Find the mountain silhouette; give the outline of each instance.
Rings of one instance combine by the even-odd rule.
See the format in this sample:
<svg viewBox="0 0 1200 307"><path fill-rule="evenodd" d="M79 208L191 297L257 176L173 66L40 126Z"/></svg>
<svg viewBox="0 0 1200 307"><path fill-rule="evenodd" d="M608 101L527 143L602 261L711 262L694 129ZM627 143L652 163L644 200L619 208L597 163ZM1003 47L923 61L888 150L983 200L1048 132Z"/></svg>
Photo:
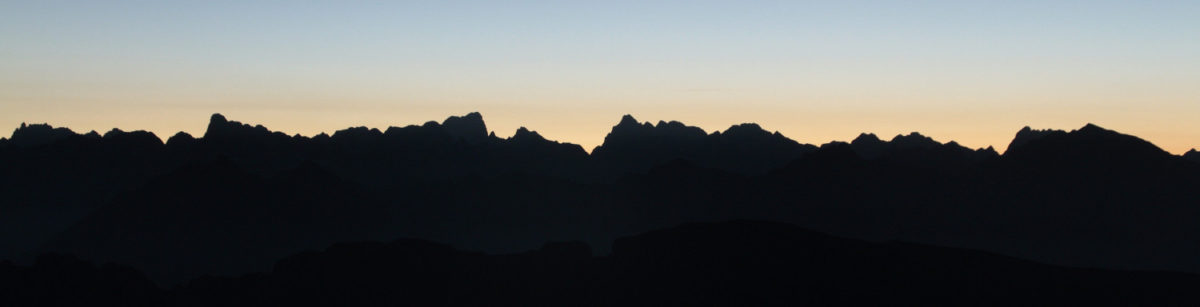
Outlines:
<svg viewBox="0 0 1200 307"><path fill-rule="evenodd" d="M1045 129L1047 130L1035 130L1028 126L1026 126L1018 131L1016 135L1007 148L1010 150L1021 147L1033 139L1038 139L1051 134L1065 133L1060 130Z"/></svg>
<svg viewBox="0 0 1200 307"><path fill-rule="evenodd" d="M235 121L230 121L220 114L213 114L211 117L203 138L208 141L213 142L259 142L271 140L279 142L285 141L290 138L285 134L281 132L273 132L261 125L253 126Z"/></svg>
<svg viewBox="0 0 1200 307"><path fill-rule="evenodd" d="M493 254L461 250L448 245L417 239L347 242L283 257L267 272L237 276L204 276L170 289L158 288L132 269L110 264L99 268L73 258L54 254L42 256L31 267L0 263L0 304L70 305L84 303L95 305L259 306L266 305L311 306L441 306L580 305L584 306L755 305L1007 305L1020 304L1073 305L1190 305L1200 302L1200 276L1180 273L1115 271L1051 266L983 252L896 242L872 242L836 237L783 223L738 220L718 223L691 223L616 239L609 255L593 255L588 245L580 242L551 242L523 253Z"/></svg>
<svg viewBox="0 0 1200 307"><path fill-rule="evenodd" d="M21 126L14 131L9 141L13 146L22 147L32 147L44 145L72 136L78 135L69 129L60 127L55 128L47 124L35 124L27 125L23 122Z"/></svg>
<svg viewBox="0 0 1200 307"><path fill-rule="evenodd" d="M142 131L126 132L115 129L102 136L94 131L81 135L64 128L57 128L44 124L23 125L15 131L8 147L0 146L0 167L0 195L5 195L0 206L0 252L0 258L9 259L28 258L35 247L102 205L121 191L137 188L154 176L176 166L164 155L162 142L154 134Z"/></svg>
<svg viewBox="0 0 1200 307"><path fill-rule="evenodd" d="M944 171L955 171L983 161L998 158L999 154L992 148L974 150L964 147L953 141L943 144L929 137L914 132L907 135L897 135L889 141L883 141L873 134L862 134L850 143L855 153L864 159L884 161L892 163L910 165L915 167L940 169Z"/></svg>
<svg viewBox="0 0 1200 307"><path fill-rule="evenodd" d="M639 124L632 116L626 114L605 138L604 143L593 150L592 157L607 168L624 172L643 172L655 165L675 159L686 159L702 165L748 174L762 174L817 148L812 145L800 144L777 133L770 133L755 124L735 125L723 132L707 134L704 130L675 121L660 121L656 126L648 122Z"/></svg>
<svg viewBox="0 0 1200 307"><path fill-rule="evenodd" d="M1191 149L1183 155L1183 158L1193 161L1200 162L1200 152L1195 149Z"/></svg>
<svg viewBox="0 0 1200 307"><path fill-rule="evenodd" d="M1056 130L1028 133L1024 128L1013 142L1016 147L1010 147L1004 156L1012 159L1033 161L1056 162L1064 162L1086 160L1090 162L1104 163L1108 159L1123 162L1132 160L1149 162L1154 161L1167 160L1171 155L1150 143L1136 137L1122 134L1092 124L1088 124L1081 128L1070 132ZM1020 142L1023 133L1030 134L1024 142Z"/></svg>
<svg viewBox="0 0 1200 307"><path fill-rule="evenodd" d="M1177 157L1139 138L1089 124L1072 131L1020 129L1003 155L990 148L971 149L913 132L886 140L865 133L850 142L804 145L751 123L712 133L677 122L641 123L627 114L589 155L580 145L552 141L523 126L507 139L488 131L481 114L472 113L423 124L382 128L354 127L309 137L287 134L213 115L202 138L179 132L163 142L152 133L139 131L80 134L47 125L25 125L0 145L0 171L0 257L29 265L39 253L67 252L87 261L131 266L162 287L174 285L208 274L231 275L267 271L279 257L336 243L412 237L490 253L514 253L537 248L547 241L582 241L601 255L617 252L607 244L616 238L685 223L747 219L785 222L832 235L873 242L898 241L985 251L1053 265L1107 269L1200 272L1200 229L1193 226L1200 215L1200 167L1195 150Z"/></svg>
<svg viewBox="0 0 1200 307"><path fill-rule="evenodd" d="M180 280L204 274L229 274L267 269L274 259L299 250L318 247L340 241L369 238L372 231L364 229L382 223L371 220L381 212L363 201L363 191L310 162L268 178L250 174L232 161L222 158L186 166L156 179L144 188L117 197L103 208L82 219L50 242L44 248L100 261L128 264L145 270L155 280Z"/></svg>
<svg viewBox="0 0 1200 307"><path fill-rule="evenodd" d="M460 138L464 141L469 143L476 144L483 142L488 138L488 133L481 114L477 112L473 112L461 117L452 116L443 121L442 126L453 136Z"/></svg>

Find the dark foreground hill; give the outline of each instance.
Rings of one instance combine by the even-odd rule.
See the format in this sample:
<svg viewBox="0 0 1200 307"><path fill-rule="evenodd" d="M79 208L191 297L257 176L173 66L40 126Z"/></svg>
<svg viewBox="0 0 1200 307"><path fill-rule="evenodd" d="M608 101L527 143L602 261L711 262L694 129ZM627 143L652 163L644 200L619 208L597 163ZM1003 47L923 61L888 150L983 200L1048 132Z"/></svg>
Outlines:
<svg viewBox="0 0 1200 307"><path fill-rule="evenodd" d="M45 125L24 125L0 145L0 257L28 264L37 253L66 252L96 263L113 262L137 269L160 285L174 285L208 273L230 275L271 270L274 259L339 242L411 237L445 243L463 249L505 254L532 249L548 241L583 240L605 255L612 239L689 222L720 221L740 218L786 222L835 235L879 242L894 240L987 251L1056 265L1113 269L1200 272L1200 178L1196 154L1171 155L1146 141L1089 124L1075 131L1021 129L1004 154L989 148L975 150L915 133L884 139L866 133L848 143L802 144L749 123L712 133L676 122L641 123L627 115L590 155L577 145L551 141L524 127L505 139L488 132L481 115L474 113L419 125L381 129L356 127L311 137L293 136L213 115L203 138L180 133L164 142L149 132L78 133Z"/></svg>
<svg viewBox="0 0 1200 307"><path fill-rule="evenodd" d="M135 305L216 306L676 306L716 305L720 306L875 305L1192 305L1200 303L1200 276L1176 273L1135 272L1057 267L982 252L903 243L876 243L835 237L780 223L745 221L697 223L621 238L613 244L611 256L594 256L586 244L578 242L547 243L539 249L521 253L499 255L462 251L443 244L411 239L382 242L339 243L320 251L304 252L278 261L270 272L233 277L203 277L171 289L158 288L132 269L112 265L96 266L64 256L46 255L29 267L0 264L0 304L11 306L34 304L42 306L72 305L109 306Z"/></svg>

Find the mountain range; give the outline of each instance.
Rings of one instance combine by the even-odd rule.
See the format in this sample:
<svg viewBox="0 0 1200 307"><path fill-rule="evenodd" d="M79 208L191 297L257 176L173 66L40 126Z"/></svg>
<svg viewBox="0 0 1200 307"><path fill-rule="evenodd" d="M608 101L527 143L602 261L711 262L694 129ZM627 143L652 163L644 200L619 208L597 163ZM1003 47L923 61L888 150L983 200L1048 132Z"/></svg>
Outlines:
<svg viewBox="0 0 1200 307"><path fill-rule="evenodd" d="M39 253L66 253L87 261L128 265L159 285L179 284L206 275L234 276L271 270L279 259L341 242L388 241L403 237L441 242L458 249L504 254L534 250L546 242L581 240L599 255L620 254L615 239L682 224L744 219L780 222L871 244L895 241L993 253L1061 267L1200 273L1200 175L1200 154L1194 150L1177 157L1144 140L1089 124L1073 131L1021 129L1003 154L991 148L973 149L914 133L885 140L866 133L847 143L803 144L750 123L712 133L677 122L640 122L626 115L590 154L578 145L549 140L523 127L506 139L489 132L480 114L472 113L436 122L383 129L356 127L311 137L295 136L213 115L204 135L198 138L181 132L163 141L151 132L116 130L81 134L43 124L23 125L0 143L0 257L31 266Z"/></svg>

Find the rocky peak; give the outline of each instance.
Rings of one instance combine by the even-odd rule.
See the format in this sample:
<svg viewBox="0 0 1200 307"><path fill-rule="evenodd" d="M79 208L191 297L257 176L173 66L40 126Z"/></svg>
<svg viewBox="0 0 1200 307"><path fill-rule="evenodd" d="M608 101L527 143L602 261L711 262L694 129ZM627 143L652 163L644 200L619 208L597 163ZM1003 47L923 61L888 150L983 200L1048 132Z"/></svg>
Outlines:
<svg viewBox="0 0 1200 307"><path fill-rule="evenodd" d="M469 143L480 143L487 139L488 133L486 126L480 113L476 112L472 112L462 116L452 116L446 119L441 125L453 136L460 138Z"/></svg>

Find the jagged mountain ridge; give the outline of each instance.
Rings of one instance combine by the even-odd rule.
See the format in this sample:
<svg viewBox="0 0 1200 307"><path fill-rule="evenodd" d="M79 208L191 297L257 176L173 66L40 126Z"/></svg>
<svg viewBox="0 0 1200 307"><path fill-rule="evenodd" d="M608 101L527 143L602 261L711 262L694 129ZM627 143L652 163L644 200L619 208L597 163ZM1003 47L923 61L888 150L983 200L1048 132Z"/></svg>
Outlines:
<svg viewBox="0 0 1200 307"><path fill-rule="evenodd" d="M626 115L601 146L589 154L577 145L550 141L523 127L506 139L488 133L478 113L438 122L377 130L359 126L313 137L291 136L214 115L204 138L177 133L164 144L151 133L112 131L108 133L71 134L40 145L3 147L0 157L21 164L5 164L6 207L25 208L5 216L8 254L58 250L86 255L94 259L128 259L161 282L175 282L203 272L236 272L291 250L316 247L334 240L317 233L293 233L293 242L274 249L243 248L245 257L223 262L184 250L153 250L166 241L132 240L164 258L197 263L227 263L224 268L170 264L186 273L174 274L154 268L168 266L122 255L122 249L96 249L88 246L120 246L131 237L97 235L129 227L120 217L137 216L165 221L204 214L155 213L152 208L171 201L160 183L179 170L224 160L237 172L256 178L283 178L298 171L341 180L369 209L360 215L379 218L360 225L372 230L336 237L342 239L408 236L436 240L474 249L497 251L519 250L549 240L579 239L603 243L618 236L685 222L748 218L788 221L835 234L875 240L902 240L981 249L1058 264L1113 268L1200 271L1199 252L1186 243L1198 236L1190 221L1200 216L1194 204L1197 164L1163 152L1145 141L1090 125L1076 131L1018 132L1019 145L1001 155L990 149L971 150L952 142L944 144L919 134L899 135L886 142L866 133L850 143L833 142L819 147L801 144L750 123L711 133L676 122L642 123ZM215 246L239 250L236 239L256 233L254 223L242 223L230 233L204 238L204 224L220 219L208 218L189 228L147 223L136 232L211 239ZM274 194L306 190L263 188L224 200L225 215L270 216ZM277 221L279 229L302 229L303 221L322 218L323 214L311 211ZM182 180L174 185L219 192L232 189L218 182ZM329 196L312 199L346 204ZM348 226L334 222L328 229ZM197 202L192 208L211 207Z"/></svg>
<svg viewBox="0 0 1200 307"><path fill-rule="evenodd" d="M691 160L705 166L749 174L765 173L818 148L814 145L798 143L776 132L771 133L754 124L735 125L724 131L715 131L710 134L679 122L639 123L631 116L625 115L600 145L590 155L576 145L546 140L539 135L524 144L544 143L557 144L562 149L550 150L564 155L587 156L610 169L616 167L619 172L643 172L654 165L678 158ZM169 147L186 147L200 142L209 146L248 147L258 151L275 149L274 155L284 154L283 160L292 160L292 165L307 157L287 158L287 152L339 143L350 146L371 144L372 149L385 149L399 144L420 146L461 142L475 147L508 143L531 132L523 127L510 138L502 139L487 131L481 115L477 112L461 116L451 116L441 123L431 121L419 126L391 127L383 131L373 128L355 127L335 131L332 137L323 133L312 137L290 136L282 132L272 131L261 125L251 125L229 120L219 114L213 114L204 136L197 139L184 132L177 133L164 143ZM941 143L915 132L908 135L897 135L889 141L882 140L873 134L864 133L849 143L858 154L867 159L891 158L895 159L946 158L974 162L1000 156L991 147L972 150L953 142ZM16 129L11 139L0 142L0 148L9 147L13 150L42 146L68 139L100 139L104 142L136 142L147 148L163 142L151 133L143 131L124 132L116 128L102 136L95 132L79 135L66 128L57 128L44 124L35 124ZM1069 132L1059 130L1035 130L1025 127L1017 133L1005 154L1017 151L1031 140L1061 137ZM1084 133L1108 130L1089 124L1077 131ZM1151 144L1138 140L1145 145L1142 151L1162 151ZM1182 156L1195 160L1196 153L1190 152ZM898 151L908 156L895 156Z"/></svg>
<svg viewBox="0 0 1200 307"><path fill-rule="evenodd" d="M423 128L440 127L438 134L443 133L459 140L477 145L490 138L496 139L493 133L489 135L480 113L473 112L463 116L451 116L441 123L431 121L424 124L401 127L391 126L383 132L376 128L356 127L335 131L333 137L323 133L310 137L297 135L289 136L285 132L273 131L261 125L253 125L229 120L219 114L213 114L204 135L198 139L185 132L179 132L167 140L166 144L193 142L197 140L207 140L211 142L234 142L280 143L290 139L320 142L335 140L361 139L396 134L405 134L404 130L417 130ZM792 145L799 145L807 150L816 149L814 145L796 143L777 132L771 133L752 123L735 125L724 131L715 131L710 134L697 127L688 126L676 121L661 121L656 125L647 122L639 123L631 115L625 115L601 145L594 150L610 156L615 143L628 143L630 138L647 138L659 141L676 142L680 140L698 140L710 136L719 136L723 142L754 144L779 140ZM66 128L55 128L47 124L33 124L16 129L8 144L17 147L30 147L48 144L77 134ZM116 128L108 133L125 134L154 134L143 131L124 132ZM898 135L892 142L905 141L906 136ZM84 136L100 136L93 131ZM936 142L915 133L909 136L917 136Z"/></svg>
<svg viewBox="0 0 1200 307"><path fill-rule="evenodd" d="M736 147L743 151L781 152L780 155L793 158L816 149L815 145L797 143L777 132L771 133L754 124L735 125L724 131L715 131L710 134L701 129L675 121L661 121L656 125L648 122L640 123L630 115L625 115L598 147L590 155L599 160L612 160L624 156L652 154L656 151L667 151L662 156L641 169L675 158L694 159L703 153ZM289 136L285 133L271 130L261 125L252 125L230 120L219 114L213 115L203 137L198 139L184 132L179 132L166 141L166 145L184 145L196 142L266 146L276 144L303 142L318 144L341 141L350 143L376 141L411 142L423 133L424 141L431 142L436 137L447 137L451 140L474 144L493 143L512 139L530 132L522 127L509 139L502 139L487 131L481 114L474 112L463 116L452 116L440 123L431 121L424 124L401 127L392 126L382 132L376 128L356 127L335 131L332 137L323 133L310 137L297 135ZM887 155L890 148L930 150L942 146L948 151L961 151L973 161L997 155L991 147L973 150L960 146L955 142L941 143L913 131L910 135L898 135L887 142L870 133L863 133L850 143L859 155L868 159L876 159ZM55 128L46 124L22 125L6 143L15 148L25 148L46 145L72 136L93 139L102 139L95 131L80 135L66 128ZM1055 138L1068 132L1060 130L1035 130L1025 127L1017 133L1008 149L1019 148L1029 141L1049 136ZM129 139L147 145L152 140L164 143L151 133L143 131L125 132L115 128L102 138L112 142L112 137ZM1078 132L1108 131L1089 123ZM749 173L760 173L768 170L760 167ZM745 170L718 166L715 167L741 172ZM567 147L577 147L571 143L559 143ZM971 150L974 155L964 153Z"/></svg>

